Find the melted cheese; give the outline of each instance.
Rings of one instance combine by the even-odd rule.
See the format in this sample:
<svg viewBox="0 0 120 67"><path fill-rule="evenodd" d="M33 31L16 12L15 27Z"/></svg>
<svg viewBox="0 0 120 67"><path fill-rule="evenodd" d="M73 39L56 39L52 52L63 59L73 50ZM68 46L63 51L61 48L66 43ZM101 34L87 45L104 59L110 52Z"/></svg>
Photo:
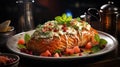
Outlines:
<svg viewBox="0 0 120 67"><path fill-rule="evenodd" d="M66 28L66 31L62 31L64 30L63 27L64 25L57 24L57 21L51 20L53 21L49 21L42 25L41 26L41 27L36 29L36 30L32 36L33 37L36 39L43 38L51 38L55 36L58 37L61 35L71 34L76 35L78 31L80 35L80 31L84 28L88 30L90 30L91 27L90 24L86 23L88 22L83 21L79 22L75 20L74 22L74 19L71 19L73 20L69 23L74 23L74 27L75 26L79 29L75 29L72 24L70 26L66 26L67 30ZM77 36L76 38L79 40L79 39Z"/></svg>

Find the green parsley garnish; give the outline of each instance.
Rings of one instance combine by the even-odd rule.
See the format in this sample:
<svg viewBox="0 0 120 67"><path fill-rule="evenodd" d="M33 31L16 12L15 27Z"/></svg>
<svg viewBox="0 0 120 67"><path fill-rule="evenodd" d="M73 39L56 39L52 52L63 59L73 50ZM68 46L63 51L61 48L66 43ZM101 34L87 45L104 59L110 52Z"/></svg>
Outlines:
<svg viewBox="0 0 120 67"><path fill-rule="evenodd" d="M63 16L56 16L55 19L58 23L59 24L64 24L69 25L71 20L72 20L72 16L67 16L64 12L64 14L61 15Z"/></svg>

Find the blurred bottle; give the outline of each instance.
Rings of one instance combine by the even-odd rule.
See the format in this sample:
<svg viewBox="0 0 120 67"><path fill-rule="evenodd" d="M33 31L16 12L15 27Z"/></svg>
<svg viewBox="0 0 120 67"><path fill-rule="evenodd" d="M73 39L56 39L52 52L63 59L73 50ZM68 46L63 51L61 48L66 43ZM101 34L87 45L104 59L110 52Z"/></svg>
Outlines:
<svg viewBox="0 0 120 67"><path fill-rule="evenodd" d="M118 17L117 16L119 13L118 7L115 6L114 2L110 1L108 1L108 4L103 4L105 5L101 6L100 11L101 18L102 28L103 31L108 33L112 35L117 39L118 38L117 35L117 21L118 23L117 19ZM119 44L115 50L115 53L116 57L117 57L120 51L119 50Z"/></svg>
<svg viewBox="0 0 120 67"><path fill-rule="evenodd" d="M24 32L25 31L29 31L34 29L34 24L32 12L32 3L35 1L33 0L20 0L16 1L16 2L18 6L19 12L18 28L17 33Z"/></svg>
<svg viewBox="0 0 120 67"><path fill-rule="evenodd" d="M100 11L101 21L102 25L102 29L103 31L108 33L116 37L116 25L118 12L118 8L114 5L114 2L108 1L108 4L105 4L101 6Z"/></svg>

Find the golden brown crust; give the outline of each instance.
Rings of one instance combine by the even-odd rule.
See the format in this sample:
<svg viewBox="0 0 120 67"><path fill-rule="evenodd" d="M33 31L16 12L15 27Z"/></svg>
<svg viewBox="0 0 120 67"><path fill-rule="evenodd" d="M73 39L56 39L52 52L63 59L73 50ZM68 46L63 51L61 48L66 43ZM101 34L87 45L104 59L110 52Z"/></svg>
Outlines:
<svg viewBox="0 0 120 67"><path fill-rule="evenodd" d="M75 42L75 38L72 38L72 36L65 35L67 36L64 35L59 38L57 37L53 37L53 39L41 39L39 40L31 39L26 45L28 49L33 50L33 52L40 52L38 53L45 52L47 50L48 50L52 53L56 50L58 49L63 50L67 47L70 48L74 46L74 45L78 45L76 43L78 42ZM66 37L67 37L67 38L66 39Z"/></svg>
<svg viewBox="0 0 120 67"><path fill-rule="evenodd" d="M39 53L46 52L44 51L48 50L52 53L54 53L54 51L60 49L58 50L63 50L67 48L72 48L77 45L80 46L84 46L87 42L91 41L92 43L96 43L95 39L94 38L95 34L98 34L96 30L92 28L90 29L92 30L87 31L89 30L82 30L82 31L81 35L79 32L75 35L69 35L71 34L67 35L62 35L59 37L54 37L50 39L49 38L45 38L37 40L33 38L26 44L26 46L28 49L33 51L34 52Z"/></svg>

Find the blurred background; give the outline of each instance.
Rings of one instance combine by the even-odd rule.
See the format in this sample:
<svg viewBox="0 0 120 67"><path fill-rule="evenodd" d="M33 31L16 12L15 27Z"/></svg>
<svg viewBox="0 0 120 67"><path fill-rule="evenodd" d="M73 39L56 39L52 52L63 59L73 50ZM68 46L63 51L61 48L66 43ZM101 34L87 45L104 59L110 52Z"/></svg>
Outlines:
<svg viewBox="0 0 120 67"><path fill-rule="evenodd" d="M99 10L101 6L107 3L108 3L109 0L33 0L35 1L32 6L34 7L32 9L34 21L35 26L38 26L36 25L41 24L49 20L55 19L54 18L54 17L62 14L68 12L74 17L79 17L77 16L83 15L88 8L97 8ZM10 19L12 23L10 24L16 28L14 29L17 29L18 21L20 12L19 11L18 5L19 6L16 2L16 0L1 0L0 3L0 23L2 23L4 21ZM114 3L116 7L120 8L120 1L118 0L113 0Z"/></svg>

